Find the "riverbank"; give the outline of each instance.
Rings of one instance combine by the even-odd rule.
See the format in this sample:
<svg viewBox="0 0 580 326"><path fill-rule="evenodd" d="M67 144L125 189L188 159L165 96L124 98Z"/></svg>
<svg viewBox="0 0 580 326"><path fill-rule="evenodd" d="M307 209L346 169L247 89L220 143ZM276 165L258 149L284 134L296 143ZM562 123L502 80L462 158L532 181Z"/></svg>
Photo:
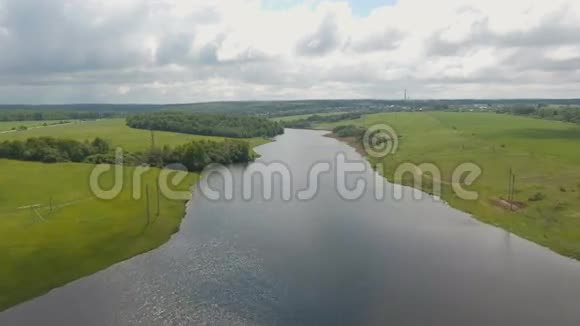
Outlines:
<svg viewBox="0 0 580 326"><path fill-rule="evenodd" d="M353 124L366 127L381 123L390 124L400 136L399 149L396 154L379 161L370 159L371 164L384 163L384 177L393 182L395 169L402 163L433 163L442 171L442 198L453 207L468 213L486 223L494 225L567 256L580 260L580 156L576 149L580 140L580 127L571 124L494 114L462 113L388 113L365 116L361 119L318 127L329 130L338 125ZM474 162L482 168L483 174L469 189L479 192L479 199L472 201L462 200L456 196L450 186L451 174L455 167L464 162ZM509 173L511 168L516 177L513 205L506 204ZM420 189L428 193L432 192L432 181L427 174ZM345 142L362 150L354 139L340 139ZM411 175L402 181L406 185L413 186Z"/></svg>
<svg viewBox="0 0 580 326"><path fill-rule="evenodd" d="M143 186L138 199L133 197L132 179L135 168L125 166L123 188L120 194L111 200L103 200L96 197L89 188L89 175L94 166L89 164L47 164L4 160L0 160L0 183L5 186L0 194L0 267L0 311L77 279L94 273L111 265L156 248L165 243L178 230L185 211L185 202L154 196L159 169L153 169L142 175ZM198 174L192 173L171 189L184 191L197 182ZM106 185L112 185L113 175L108 173L102 179L103 188L108 189ZM148 187L150 195L148 212L145 191Z"/></svg>
<svg viewBox="0 0 580 326"><path fill-rule="evenodd" d="M75 163L48 164L0 159L0 252L0 311L43 294L51 290L125 260L157 248L166 243L179 228L185 213L185 201L156 196L159 169L152 169L141 176L142 184L138 198L134 199L133 178L136 167L123 167L124 182L121 193L112 200L101 200L94 195L89 186L90 173L96 165ZM102 137L128 151L141 151L150 147L151 132L128 128L122 119L111 119L63 125L58 128L41 128L0 135L0 141L49 136L80 141L84 141L93 137ZM193 140L204 139L218 141L225 139L220 137L209 137L166 132L155 132L155 141L158 146L177 146ZM169 185L170 189L185 191L198 182L198 173L190 173L176 185ZM101 181L103 189L109 189L113 182L113 174L107 172ZM248 139L252 148L270 141L262 138ZM146 209L147 203L146 189L149 189L149 214Z"/></svg>

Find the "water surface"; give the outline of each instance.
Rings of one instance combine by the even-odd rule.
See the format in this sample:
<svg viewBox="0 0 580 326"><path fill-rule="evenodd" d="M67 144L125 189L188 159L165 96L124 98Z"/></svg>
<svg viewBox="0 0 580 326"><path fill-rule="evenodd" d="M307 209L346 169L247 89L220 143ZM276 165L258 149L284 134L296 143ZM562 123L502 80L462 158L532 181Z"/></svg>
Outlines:
<svg viewBox="0 0 580 326"><path fill-rule="evenodd" d="M134 258L0 314L0 325L394 325L580 325L580 263L560 256L499 229L484 224L427 196L422 200L414 200L409 188L404 199L398 201L389 196L383 201L376 201L371 191L358 201L345 201L337 194L333 174L322 175L317 196L311 201L285 201L277 196L268 201L257 193L250 201L242 200L239 187L232 201L210 201L197 193L189 204L181 230L171 241L154 251ZM332 162L338 153L344 153L352 160L363 160L351 148L316 131L287 130L276 142L258 147L262 162L282 162L291 168L294 190L305 187L309 168L317 161ZM365 173L350 178L361 177L371 184L379 177L369 168ZM243 167L235 167L236 185L240 186ZM221 179L216 176L209 184L219 187ZM275 178L274 189L278 189L280 180ZM393 186L385 182L389 195Z"/></svg>

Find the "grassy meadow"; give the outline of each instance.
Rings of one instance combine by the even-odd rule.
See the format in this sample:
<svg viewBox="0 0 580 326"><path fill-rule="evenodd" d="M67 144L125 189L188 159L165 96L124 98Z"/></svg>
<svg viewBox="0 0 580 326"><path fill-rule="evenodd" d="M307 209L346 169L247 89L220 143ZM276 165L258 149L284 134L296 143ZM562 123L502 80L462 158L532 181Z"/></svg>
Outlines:
<svg viewBox="0 0 580 326"><path fill-rule="evenodd" d="M149 148L151 143L151 133L146 130L134 129L126 126L124 119L106 119L94 121L76 121L70 124L59 126L46 127L14 132L2 134L0 134L0 142L4 140L26 140L27 138L48 136L51 137L72 139L82 141L87 140L91 140L97 137L103 138L111 142L114 146L118 146L128 151L140 151ZM210 140L219 141L225 139L222 137L217 137L193 135L171 132L155 131L155 145L161 147L165 145L173 146L180 145L195 140ZM252 146L256 146L267 142L267 140L260 138L249 139Z"/></svg>
<svg viewBox="0 0 580 326"><path fill-rule="evenodd" d="M452 206L472 214L480 220L503 228L523 237L548 247L560 253L580 259L580 126L567 123L488 113L417 112L413 113L388 113L367 115L360 119L318 126L323 129L330 129L339 125L354 124L367 127L383 123L388 124L396 130L400 138L398 152L384 159L386 177L392 181L395 169L400 163L411 162L416 164L433 163L442 171L443 198ZM479 199L475 201L462 200L453 194L450 184L452 171L462 162L474 162L482 168L483 173L473 186L466 188L479 191ZM507 198L509 173L511 168L516 175L515 201L520 202L523 207L513 212L498 204L499 200ZM429 192L433 189L426 173L423 190Z"/></svg>
<svg viewBox="0 0 580 326"><path fill-rule="evenodd" d="M156 181L159 169L152 169L144 175L142 183L150 188L150 223L147 224L146 200L144 194L136 201L132 196L132 173L135 167L124 167L125 182L121 195L112 200L101 200L92 193L89 186L89 177L94 165L89 164L69 163L48 164L0 159L0 268L0 311L81 277L94 273L115 263L155 248L167 241L178 228L184 215L185 202L181 200L170 200L160 196L159 217L157 213ZM129 128L122 119L76 122L69 124L0 134L0 141L47 136L84 141L100 137L129 151L140 151L150 148L151 135L149 131ZM175 146L194 140L204 139L220 141L221 137L209 137L167 132L155 132L156 146ZM191 173L178 185L169 188L186 190L197 182L198 174ZM101 181L105 190L112 181L112 173L107 173ZM252 147L268 142L266 138L249 139Z"/></svg>
<svg viewBox="0 0 580 326"><path fill-rule="evenodd" d="M78 278L95 272L115 263L155 248L168 240L177 229L184 214L184 202L171 200L160 197L159 216L157 216L157 202L155 193L158 170L151 170L144 175L142 183L148 185L152 197L149 202L150 208L150 224L147 225L146 202L143 189L141 199L135 200L132 196L132 168L124 168L124 188L120 196L112 200L102 200L93 195L89 187L89 177L93 164L47 164L6 160L0 160L0 253L0 310L43 293ZM197 175L192 173L174 189L186 190L197 181ZM112 174L108 173L101 179L104 189L112 180ZM34 209L27 207L31 205L40 205Z"/></svg>
<svg viewBox="0 0 580 326"><path fill-rule="evenodd" d="M52 127L57 126L55 125L59 123L59 121L0 121L0 133L7 131L15 130L23 126L28 128L32 128L43 127L46 122L46 125Z"/></svg>

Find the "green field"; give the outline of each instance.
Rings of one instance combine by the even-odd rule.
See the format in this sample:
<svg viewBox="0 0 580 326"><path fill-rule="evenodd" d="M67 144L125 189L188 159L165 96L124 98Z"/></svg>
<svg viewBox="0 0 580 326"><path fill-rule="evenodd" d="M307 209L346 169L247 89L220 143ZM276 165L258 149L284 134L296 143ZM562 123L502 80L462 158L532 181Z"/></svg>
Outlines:
<svg viewBox="0 0 580 326"><path fill-rule="evenodd" d="M120 196L112 200L100 200L90 192L88 177L93 165L85 164L48 164L0 160L0 245L0 310L81 277L96 272L114 263L155 248L168 240L177 229L184 214L184 201L172 201L160 196L160 215L157 217L157 201L154 195L156 176L159 170L152 170L143 177L143 184L148 185L151 194L150 207L151 224L147 225L146 201L144 194L138 201L132 198L131 175L134 168L125 168L125 186ZM178 185L177 189L186 189L197 181L197 174L189 174L188 178ZM111 182L112 175L108 174L103 182L104 186ZM25 208L31 205L40 205L37 209Z"/></svg>
<svg viewBox="0 0 580 326"><path fill-rule="evenodd" d="M385 176L392 181L395 168L402 162L423 163L434 163L442 170L443 198L452 206L472 214L484 222L499 226L523 237L548 247L560 253L580 259L580 126L573 124L489 113L392 113L368 115L356 120L318 126L327 130L338 125L355 124L367 127L375 124L384 123L391 125L399 134L399 149L396 154L385 158ZM450 187L451 174L455 167L464 162L474 162L482 168L483 174L470 189L478 191L480 195L478 201L465 201L455 196ZM496 202L501 198L507 198L508 181L510 168L514 170L516 177L515 200L526 206L513 213ZM546 198L536 201L528 200L539 192ZM431 182L425 182L423 190L431 191Z"/></svg>
<svg viewBox="0 0 580 326"><path fill-rule="evenodd" d="M58 123L59 125L59 121L0 121L0 133L6 131L10 131L14 129L17 129L22 126L29 128L44 127L44 123L45 124L49 127L55 127Z"/></svg>
<svg viewBox="0 0 580 326"><path fill-rule="evenodd" d="M146 200L144 193L138 201L132 198L132 173L135 168L124 167L125 182L121 195L112 200L101 200L92 193L89 186L89 174L95 165L69 163L47 164L0 159L0 256L0 311L15 304L39 295L47 291L136 255L155 248L167 241L178 228L184 214L185 204L183 200L170 200L160 196L160 213L157 217L156 181L159 170L153 169L144 175L142 193L147 185L150 191L150 225L147 224ZM45 136L73 139L82 141L99 137L110 140L112 144L130 151L140 151L148 149L151 143L150 131L133 129L126 126L123 119L75 122L73 124L0 134L0 141ZM169 145L174 146L201 139L220 140L224 138L199 136L167 132L155 132L155 142L157 146ZM172 188L186 190L197 181L198 174L191 172L184 181ZM252 147L268 142L266 138L249 139ZM112 174L107 174L103 182L104 188L112 181Z"/></svg>
<svg viewBox="0 0 580 326"><path fill-rule="evenodd" d="M91 140L97 137L103 138L111 142L114 146L118 146L128 151L141 151L150 147L151 143L151 133L146 130L134 129L126 126L124 119L105 119L96 121L76 121L72 124L57 126L0 134L0 141L17 139L24 140L28 138L48 136L58 138L64 138L82 141L87 140ZM161 147L165 145L173 146L180 145L195 140L209 140L220 141L224 139L223 137L218 137L191 135L172 132L154 131L155 146ZM252 146L256 146L268 142L268 140L260 138L254 138L249 140Z"/></svg>

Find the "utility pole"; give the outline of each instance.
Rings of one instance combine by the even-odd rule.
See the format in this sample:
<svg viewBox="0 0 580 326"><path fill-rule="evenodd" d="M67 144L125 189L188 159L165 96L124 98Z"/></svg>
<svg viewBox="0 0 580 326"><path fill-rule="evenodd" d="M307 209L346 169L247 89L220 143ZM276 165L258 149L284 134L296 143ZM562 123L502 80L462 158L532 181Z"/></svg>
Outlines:
<svg viewBox="0 0 580 326"><path fill-rule="evenodd" d="M146 207L147 213L147 225L151 224L150 223L150 213L149 196L149 188L147 184L146 186Z"/></svg>
<svg viewBox="0 0 580 326"><path fill-rule="evenodd" d="M153 150L155 147L155 137L154 132L151 128L150 130L151 140L151 149Z"/></svg>
<svg viewBox="0 0 580 326"><path fill-rule="evenodd" d="M512 178L513 172L511 167L509 171L508 181L508 185L507 200L510 206L510 210L512 210L511 198L512 190Z"/></svg>
<svg viewBox="0 0 580 326"><path fill-rule="evenodd" d="M156 216L158 217L160 214L160 194L159 183L156 183L157 197L157 209Z"/></svg>
<svg viewBox="0 0 580 326"><path fill-rule="evenodd" d="M508 192L507 199L510 206L510 210L514 211L513 210L513 206L515 191L516 176L511 167L509 171L508 184Z"/></svg>
<svg viewBox="0 0 580 326"><path fill-rule="evenodd" d="M407 89L404 89L404 100L406 103L407 99Z"/></svg>
<svg viewBox="0 0 580 326"><path fill-rule="evenodd" d="M511 201L512 199L511 203L513 203L515 199L514 197L515 193L515 187L516 179L516 175L514 174L512 174L512 196Z"/></svg>

